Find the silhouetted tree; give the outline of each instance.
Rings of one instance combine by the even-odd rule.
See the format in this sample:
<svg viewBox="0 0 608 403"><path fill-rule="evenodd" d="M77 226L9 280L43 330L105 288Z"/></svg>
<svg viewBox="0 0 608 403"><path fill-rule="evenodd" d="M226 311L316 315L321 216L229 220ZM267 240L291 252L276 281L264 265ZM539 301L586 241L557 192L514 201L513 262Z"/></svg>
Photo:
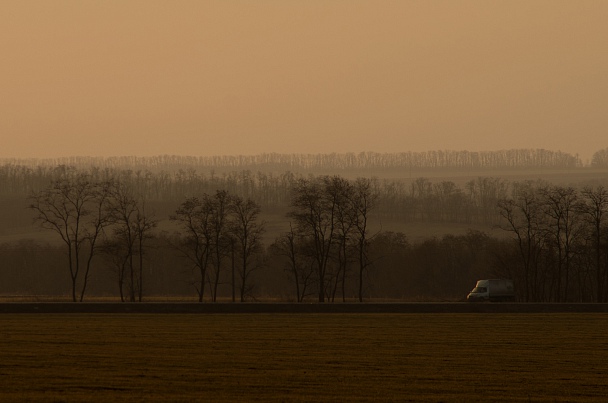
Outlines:
<svg viewBox="0 0 608 403"><path fill-rule="evenodd" d="M133 188L128 186L121 182L115 182L109 189L109 208L114 236L113 246L110 251L123 257L121 262L115 258L115 266L119 270L118 277L121 300L124 301L124 293L123 288L125 280L128 280L129 299L132 303L137 300L141 303L143 296L143 274L145 241L151 237L151 231L157 226L157 221L145 211L145 202L143 197L136 197L133 193Z"/></svg>
<svg viewBox="0 0 608 403"><path fill-rule="evenodd" d="M328 279L328 284L332 287L327 292L327 297L333 302L335 301L336 291L340 288L343 301L345 301L346 293L346 280L349 270L348 265L353 261L353 239L352 239L356 217L356 213L353 202L355 196L352 184L347 180L338 176L324 177L324 186L327 197L331 199L334 207L334 222L335 249L332 255L335 265L335 270Z"/></svg>
<svg viewBox="0 0 608 403"><path fill-rule="evenodd" d="M358 265L358 296L359 302L363 302L364 280L364 275L371 262L369 254L370 239L369 232L369 224L370 212L375 208L378 195L374 189L372 180L364 178L359 178L354 182L353 192L353 196L350 200L353 211L353 218L354 240L356 244L357 259Z"/></svg>
<svg viewBox="0 0 608 403"><path fill-rule="evenodd" d="M583 226L580 220L577 220L577 212L579 209L578 197L575 189L571 187L553 186L540 188L540 193L543 198L543 210L546 217L548 218L547 235L550 241L557 251L556 262L556 271L555 276L556 282L555 297L557 302L568 301L569 293L572 257L576 251L575 247L583 232Z"/></svg>
<svg viewBox="0 0 608 403"><path fill-rule="evenodd" d="M292 190L293 191L291 205L293 209L287 216L295 220L297 231L309 238L314 250L315 268L318 284L318 302L325 302L326 297L327 277L331 252L335 242L336 222L336 199L326 192L326 186L329 179L325 178L301 179L296 182Z"/></svg>
<svg viewBox="0 0 608 403"><path fill-rule="evenodd" d="M193 264L195 269L199 272L198 280L193 280L193 285L197 292L199 302L203 302L207 273L211 260L213 231L212 233L212 210L208 195L204 195L203 199L192 197L185 200L176 211L175 215L171 216L171 220L178 222L184 232L181 242L176 246L184 256Z"/></svg>
<svg viewBox="0 0 608 403"><path fill-rule="evenodd" d="M594 188L586 187L581 191L582 199L579 205L580 212L582 216L588 224L590 229L590 237L593 245L594 265L596 288L596 302L608 302L608 293L605 292L608 290L608 258L605 264L602 263L602 244L604 240L603 234L607 228L608 216L608 190L601 186Z"/></svg>
<svg viewBox="0 0 608 403"><path fill-rule="evenodd" d="M262 249L262 236L265 230L263 222L258 222L258 218L261 211L260 207L257 203L250 199L244 199L239 196L232 197L231 212L233 217L228 226L229 236L236 240L236 248L237 256L240 260L239 270L238 271L240 279L240 301L244 302L245 298L251 287L249 280L251 274L256 267L255 263L253 259Z"/></svg>
<svg viewBox="0 0 608 403"><path fill-rule="evenodd" d="M229 227L231 223L230 211L232 207L232 196L225 190L217 190L214 196L205 198L210 213L211 245L211 261L213 265L212 277L209 279L211 286L212 298L213 302L217 302L218 292L218 287L220 280L222 264L230 251L230 249L233 245L230 238Z"/></svg>
<svg viewBox="0 0 608 403"><path fill-rule="evenodd" d="M108 200L108 189L111 183L105 182L101 183L93 181L88 173L81 173L70 169L59 179L53 181L49 187L30 196L30 207L35 213L35 219L43 228L52 230L60 236L66 248L69 270L72 286L72 298L74 302L83 300L86 289L91 267L91 263L99 248L99 240L105 227L110 223L110 219L107 206ZM77 290L80 285L79 299Z"/></svg>
<svg viewBox="0 0 608 403"><path fill-rule="evenodd" d="M284 257L286 260L285 271L289 272L289 277L292 281L295 287L296 302L301 302L309 295L311 295L310 289L313 284L314 266L313 261L305 251L306 245L305 246L306 239L296 232L290 222L290 230L277 238L270 248L271 252Z"/></svg>
<svg viewBox="0 0 608 403"><path fill-rule="evenodd" d="M591 164L592 167L597 168L608 167L608 146L607 148L599 150L593 154Z"/></svg>
<svg viewBox="0 0 608 403"><path fill-rule="evenodd" d="M513 233L522 271L524 301L539 300L543 280L539 269L540 258L545 249L545 228L542 207L542 202L537 188L529 182L515 186L513 197L500 199L498 203L498 211L505 221L499 225L505 230Z"/></svg>

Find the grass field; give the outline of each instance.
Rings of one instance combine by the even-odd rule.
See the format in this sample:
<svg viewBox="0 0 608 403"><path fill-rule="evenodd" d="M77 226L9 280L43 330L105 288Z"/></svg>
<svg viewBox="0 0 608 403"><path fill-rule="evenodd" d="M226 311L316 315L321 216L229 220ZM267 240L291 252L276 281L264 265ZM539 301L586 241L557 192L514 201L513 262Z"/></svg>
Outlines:
<svg viewBox="0 0 608 403"><path fill-rule="evenodd" d="M529 401L534 402L608 402L608 317L604 314L234 314L227 315L43 314L2 314L0 318L0 401L66 402L95 401L176 401L344 402L385 401L473 402Z"/></svg>

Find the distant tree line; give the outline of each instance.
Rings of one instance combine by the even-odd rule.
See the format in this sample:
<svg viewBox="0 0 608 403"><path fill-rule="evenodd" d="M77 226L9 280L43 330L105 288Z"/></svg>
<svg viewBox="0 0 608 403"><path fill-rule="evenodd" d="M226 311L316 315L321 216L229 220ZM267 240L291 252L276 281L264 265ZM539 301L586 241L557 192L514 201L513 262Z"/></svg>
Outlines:
<svg viewBox="0 0 608 403"><path fill-rule="evenodd" d="M181 170L213 170L224 172L243 170L282 172L286 171L310 173L321 170L335 172L354 170L388 170L415 171L427 169L528 169L532 168L561 169L582 168L585 164L578 155L573 155L565 152L542 149L509 149L493 151L470 151L440 150L420 152L379 153L375 152L316 154L294 154L264 153L256 155L190 156L163 155L147 157L128 156L118 157L68 157L44 159L0 159L0 165L20 165L37 168L41 167L74 166L80 169L94 167L102 169L119 169L127 167L135 171L170 172ZM608 167L608 148L595 152L590 163L591 167Z"/></svg>
<svg viewBox="0 0 608 403"><path fill-rule="evenodd" d="M136 171L129 169L94 168L78 169L90 176L91 180L102 182L112 179L120 181L124 186L148 201L158 214L164 217L173 213L175 204L180 203L186 198L204 194L212 194L220 189L258 203L263 211L274 211L288 207L293 189L299 181L311 176L288 171L279 173L243 170L217 174L213 172L198 172L194 169L169 172ZM496 202L508 194L511 183L503 179L490 177L478 177L461 184L445 180L434 182L424 176L407 179L381 179L371 176L369 185L377 196L377 206L373 213L378 219L412 222L460 223L467 224L496 224L499 217L496 213ZM21 204L23 199L33 192L38 192L76 168L63 165L52 167L30 167L11 165L0 166L0 203L17 206Z"/></svg>

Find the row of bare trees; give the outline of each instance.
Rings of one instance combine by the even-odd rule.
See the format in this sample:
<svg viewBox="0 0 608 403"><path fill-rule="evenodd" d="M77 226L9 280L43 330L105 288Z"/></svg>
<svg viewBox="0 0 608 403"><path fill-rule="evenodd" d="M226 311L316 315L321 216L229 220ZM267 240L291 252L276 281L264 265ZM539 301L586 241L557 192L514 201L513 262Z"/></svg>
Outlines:
<svg viewBox="0 0 608 403"><path fill-rule="evenodd" d="M559 302L577 300L608 302L608 190L602 186L586 187L580 190L570 187L552 185L540 182L524 182L514 184L511 196L500 200L498 208L503 220L502 228L513 234L513 249L510 264L505 265L507 274L517 279L523 299L527 301L552 301Z"/></svg>
<svg viewBox="0 0 608 403"><path fill-rule="evenodd" d="M251 284L249 280L253 272L261 267L262 261L260 257L263 247L261 240L265 229L264 221L259 221L260 207L255 201L231 194L224 190L218 190L214 195L204 194L200 197L190 197L181 204L171 219L179 224L183 233L175 246L190 263L198 276L191 281L197 292L199 302L203 301L206 285L210 287L212 301L217 301L222 270L226 262L230 262L232 301L236 300L237 288L240 301L244 302L251 292Z"/></svg>
<svg viewBox="0 0 608 403"><path fill-rule="evenodd" d="M176 237L170 237L172 245L190 265L191 282L202 302L208 289L214 302L219 296L219 287L228 276L233 300L243 301L253 295L251 276L273 256L281 256L281 264L290 275L298 302L314 294L320 302L333 301L341 295L343 301L354 286L359 301L363 300L366 289L365 278L373 261L370 251L372 236L369 229L370 219L377 219L376 209L391 198L384 198L377 179L348 180L339 176L294 177L289 188L290 199L287 210L288 231L276 238L267 251L261 240L266 224L259 219L263 207L254 199L220 188L212 192L197 192L198 197L185 197L170 217L179 230ZM496 273L514 278L524 301L562 301L581 300L608 301L608 191L602 186L578 188L554 185L539 181L507 183L498 179L482 178L469 182L463 191L450 182L434 184L421 177L412 183L409 196L420 203L396 204L388 207L422 215L419 219L448 218L458 213L449 206L482 206L488 215L487 221L495 222L512 235L511 250L499 254ZM121 300L141 301L144 293L146 253L158 223L145 195L147 177L112 176L110 170L104 173L65 169L44 189L33 192L29 199L29 206L40 226L55 232L63 242L71 283L71 296L74 301L83 300L94 261L112 268Z"/></svg>
<svg viewBox="0 0 608 403"><path fill-rule="evenodd" d="M63 176L53 181L50 186L31 195L29 208L34 211L36 221L44 228L55 232L60 238L65 248L71 283L71 294L73 301L82 301L86 291L94 258L99 255L104 255L111 261L116 273L121 300L125 300L126 293L130 301L142 300L143 288L143 270L145 245L157 223L154 217L146 212L144 199L133 193L131 189L119 181L109 179L102 181L93 180L88 173L75 170L67 170Z"/></svg>
<svg viewBox="0 0 608 403"><path fill-rule="evenodd" d="M86 292L93 261L98 256L102 257L115 273L121 300L142 301L144 286L144 266L147 243L152 237L158 222L153 213L146 211L146 199L116 177L99 181L86 172L74 170L68 170L46 188L31 195L29 207L35 212L35 219L42 227L53 231L60 237L65 248L73 301L82 301ZM192 284L198 289L199 301L203 300L206 281L211 285L212 297L216 300L222 265L228 258L231 262L233 294L235 299L236 277L240 279L239 288L240 300L244 301L249 291L247 280L259 263L254 258L262 249L261 238L264 231L264 222L257 222L261 207L253 200L230 194L224 190L218 190L212 197L204 193L201 198L192 197L183 202L171 218L179 223L184 233L174 246L199 270L200 278Z"/></svg>
<svg viewBox="0 0 608 403"><path fill-rule="evenodd" d="M288 216L291 220L289 231L277 238L271 248L279 254L285 257L285 268L292 276L298 303L312 292L317 294L319 302L334 301L339 290L344 300L347 280L354 273L356 277L359 301L363 301L365 271L371 263L369 255L369 244L371 236L369 232L370 213L375 206L377 195L369 179L360 178L352 182L338 176L323 176L315 178L298 180L294 187Z"/></svg>
<svg viewBox="0 0 608 403"><path fill-rule="evenodd" d="M412 242L402 233L382 231L369 238L368 251L370 264L365 270L363 291L364 301L453 301L462 300L478 279L493 276L496 269L493 256L507 249L506 241L493 238L478 232L464 235L449 235ZM65 249L58 243L24 239L20 241L0 243L0 299L10 298L29 301L36 298L43 300L63 300L70 287L66 270ZM192 270L193 264L175 247L183 238L173 233L159 230L146 244L144 275L144 301L197 301L198 296L192 282L197 279L198 272ZM247 301L297 301L297 291L288 258L273 247L266 247L260 258L264 264L259 270L252 271L247 281L248 292ZM115 272L105 255L99 254L95 260L85 298L107 298L114 300L119 297ZM356 256L352 256L344 290L348 302L359 301ZM219 301L230 301L232 293L230 257L222 265L223 275L217 291ZM319 299L314 277L309 283L303 302L311 302ZM208 287L204 302L212 302ZM336 300L342 300L342 290L338 288ZM303 256L299 255L300 262L304 262ZM237 302L239 289L237 283Z"/></svg>
<svg viewBox="0 0 608 403"><path fill-rule="evenodd" d="M118 179L95 181L88 173L70 170L46 188L30 196L30 207L35 213L35 219L41 226L58 234L65 247L73 301L83 301L94 257L102 255L115 272L121 300L141 301L143 295L144 259L146 244L158 222L146 209L146 201ZM365 269L371 264L368 255L369 240L368 219L377 197L370 180L362 178L352 182L338 176L300 179L294 186L289 216L293 221L290 232L278 238L273 248L289 258L289 270L292 274L299 302L315 287L320 302L334 298L339 288L344 299L347 277L353 270L357 273L359 298L362 302ZM255 201L218 189L213 195L204 193L199 197L190 197L183 201L171 217L181 232L172 245L190 262L194 275L191 282L197 292L199 301L204 301L206 287L210 289L212 301L216 302L222 275L230 269L233 301L238 296L241 302L251 295L250 275L264 263L262 238L266 224L258 219L262 208Z"/></svg>

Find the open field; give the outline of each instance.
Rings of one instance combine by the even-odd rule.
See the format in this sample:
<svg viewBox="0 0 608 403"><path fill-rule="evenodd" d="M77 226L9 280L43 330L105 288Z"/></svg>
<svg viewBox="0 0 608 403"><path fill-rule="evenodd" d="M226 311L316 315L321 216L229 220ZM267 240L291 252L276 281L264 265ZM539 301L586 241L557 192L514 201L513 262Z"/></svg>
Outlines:
<svg viewBox="0 0 608 403"><path fill-rule="evenodd" d="M545 402L604 402L608 397L608 323L605 313L583 314L284 314L9 314L0 315L0 401L179 401L277 401L361 401L496 402L500 401Z"/></svg>

